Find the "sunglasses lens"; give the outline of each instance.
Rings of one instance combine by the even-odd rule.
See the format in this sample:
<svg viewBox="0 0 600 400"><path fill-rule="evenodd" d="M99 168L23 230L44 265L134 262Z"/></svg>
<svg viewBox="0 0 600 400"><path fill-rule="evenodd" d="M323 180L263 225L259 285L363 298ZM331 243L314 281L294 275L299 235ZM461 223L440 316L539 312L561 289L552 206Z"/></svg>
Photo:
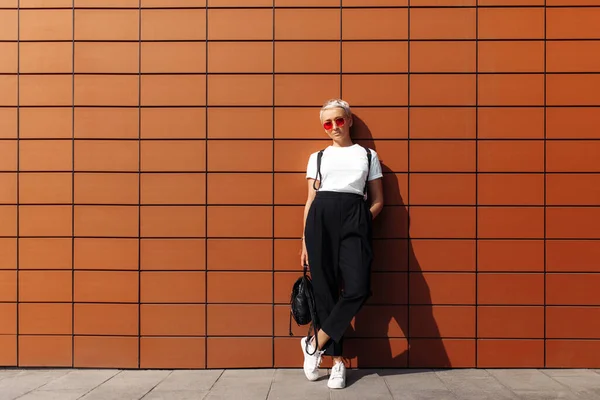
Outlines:
<svg viewBox="0 0 600 400"><path fill-rule="evenodd" d="M323 125L326 130L329 130L333 128L333 123L330 121L328 121L323 124Z"/></svg>
<svg viewBox="0 0 600 400"><path fill-rule="evenodd" d="M340 127L344 126L345 122L346 121L342 118L338 118L334 120L336 121L335 122L338 127Z"/></svg>

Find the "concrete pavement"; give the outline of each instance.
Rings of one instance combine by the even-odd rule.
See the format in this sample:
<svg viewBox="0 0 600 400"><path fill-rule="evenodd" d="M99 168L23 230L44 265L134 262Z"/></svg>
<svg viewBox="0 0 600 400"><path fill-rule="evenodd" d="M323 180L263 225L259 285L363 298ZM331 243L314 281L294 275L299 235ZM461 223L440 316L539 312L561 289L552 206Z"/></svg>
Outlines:
<svg viewBox="0 0 600 400"><path fill-rule="evenodd" d="M0 369L0 400L187 400L216 400L221 399L254 400L338 399L349 400L451 400L479 400L530 399L534 400L569 399L600 400L600 370L584 369L573 370L495 369L416 370L412 369L392 370L383 369L349 370L346 390L329 390L326 385L327 370L322 371L322 378L316 382L307 382L301 369L215 370L157 370L59 369Z"/></svg>

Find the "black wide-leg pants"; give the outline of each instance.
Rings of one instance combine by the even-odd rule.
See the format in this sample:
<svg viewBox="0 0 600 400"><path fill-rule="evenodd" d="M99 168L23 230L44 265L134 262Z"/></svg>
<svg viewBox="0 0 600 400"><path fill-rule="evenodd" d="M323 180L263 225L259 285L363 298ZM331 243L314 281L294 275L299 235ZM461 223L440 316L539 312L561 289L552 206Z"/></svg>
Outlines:
<svg viewBox="0 0 600 400"><path fill-rule="evenodd" d="M363 196L355 194L323 191L317 193L308 212L305 227L305 237L318 319L318 327L330 336L331 340L326 344L324 354L332 356L342 356L343 342L343 335L353 319L370 295L370 274L373 255L372 248L372 216Z"/></svg>

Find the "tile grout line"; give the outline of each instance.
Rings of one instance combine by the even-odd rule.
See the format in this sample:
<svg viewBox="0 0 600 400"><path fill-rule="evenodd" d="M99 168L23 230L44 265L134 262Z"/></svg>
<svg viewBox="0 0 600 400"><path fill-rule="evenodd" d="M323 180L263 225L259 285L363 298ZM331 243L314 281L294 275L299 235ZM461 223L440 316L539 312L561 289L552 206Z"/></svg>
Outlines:
<svg viewBox="0 0 600 400"><path fill-rule="evenodd" d="M20 194L20 133L21 123L20 100L20 73L21 67L20 63L21 43L20 39L21 23L20 19L21 15L20 0L17 4L17 94L17 105L16 109L17 113L16 152L16 172L16 204L16 256L16 295L15 304L16 312L15 341L16 353L15 366L19 367L19 360L20 352L19 339L20 331L19 327L20 323L20 304L19 300L20 294L19 286L20 280Z"/></svg>
<svg viewBox="0 0 600 400"><path fill-rule="evenodd" d="M411 6L411 0L407 0L408 7L407 12L407 103L407 176L406 211L407 215L406 226L406 239L407 243L406 258L406 288L407 294L406 299L406 332L403 332L407 342L406 368L410 368L411 352L410 320L411 313L410 290L410 271L412 239L410 235L410 194L411 170L410 166L411 154L411 67Z"/></svg>
<svg viewBox="0 0 600 400"><path fill-rule="evenodd" d="M475 10L475 88L475 211L475 244L474 248L475 254L475 297L474 301L475 305L475 333L474 366L478 368L479 362L478 356L479 354L479 321L478 317L479 311L479 300L478 302L479 288L478 282L479 274L479 253L478 249L479 245L479 186L479 135L479 5L477 4Z"/></svg>
<svg viewBox="0 0 600 400"><path fill-rule="evenodd" d="M75 367L75 280L75 50L75 0L72 0L72 44L71 48L72 52L72 61L71 65L72 69L72 97L71 120L72 140L71 144L72 148L72 154L71 191L71 218L72 216L71 226L71 307L71 367Z"/></svg>
<svg viewBox="0 0 600 400"><path fill-rule="evenodd" d="M272 350L271 359L271 366L275 368L275 300L275 217L275 142L275 70L276 66L275 55L275 41L276 23L275 0L272 0L272 84L272 148L272 170L271 175L272 183L272 204L271 208L272 220L271 232L272 236L271 243L271 267L272 271L271 274L272 304L271 309L272 327L271 334L272 332L271 346Z"/></svg>
<svg viewBox="0 0 600 400"><path fill-rule="evenodd" d="M209 98L208 96L209 90L209 15L208 0L205 3L205 67L205 97L204 102L205 124L205 132L204 140L205 144L204 155L205 159L204 174L205 179L204 186L204 215L205 219L204 224L204 369L208 368L208 307L208 281L209 277L208 272L208 254L209 250L208 241L208 183L209 173L208 158L209 136L209 115L208 110Z"/></svg>
<svg viewBox="0 0 600 400"><path fill-rule="evenodd" d="M544 85L543 89L544 93L544 119L543 123L544 135L544 185L543 189L544 193L544 207L543 211L544 219L543 249L544 277L543 282L544 286L543 291L543 305L544 303L543 312L544 327L543 336L543 366L547 367L547 281L547 200L547 177L546 173L547 169L547 143L546 139L547 135L547 111L546 107L547 99L547 0L544 0Z"/></svg>
<svg viewBox="0 0 600 400"><path fill-rule="evenodd" d="M142 348L141 344L142 310L141 304L142 276L141 270L142 246L141 221L142 197L142 140L142 135L141 128L142 124L141 107L141 96L142 76L141 72L142 66L142 0L138 0L138 206L138 236L137 240L138 260L138 307L137 345L138 349L138 369L141 368L141 356Z"/></svg>

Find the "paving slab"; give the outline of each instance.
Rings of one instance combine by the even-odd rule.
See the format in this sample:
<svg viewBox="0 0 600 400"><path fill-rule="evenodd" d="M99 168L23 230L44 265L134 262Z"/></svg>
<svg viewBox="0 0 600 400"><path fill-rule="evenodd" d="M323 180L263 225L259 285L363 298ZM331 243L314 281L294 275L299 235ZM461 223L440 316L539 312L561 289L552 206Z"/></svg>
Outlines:
<svg viewBox="0 0 600 400"><path fill-rule="evenodd" d="M51 381L69 373L69 370L61 370L45 369L41 370L35 369L29 370L22 370L17 373L0 380L0 391L2 400L6 399L11 400L15 399L35 390Z"/></svg>
<svg viewBox="0 0 600 400"><path fill-rule="evenodd" d="M412 369L410 370L387 370L382 372L384 379L392 394L394 400L457 400L457 397L448 388L432 369Z"/></svg>
<svg viewBox="0 0 600 400"><path fill-rule="evenodd" d="M224 371L220 378L215 384L205 398L207 400L223 400L227 399L252 400L262 400L267 399L275 373L275 369L267 369L263 370L228 370Z"/></svg>
<svg viewBox="0 0 600 400"><path fill-rule="evenodd" d="M453 392L459 400L482 400L486 399L493 400L509 400L518 399L518 396L508 388L502 384L485 370L466 369L464 370L454 370L436 371L437 376L442 380L449 390Z"/></svg>
<svg viewBox="0 0 600 400"><path fill-rule="evenodd" d="M276 371L273 380L270 391L268 396L268 400L326 400L330 399L330 390L327 386L327 369L321 369L320 374L320 378L316 381L312 382L307 380L302 369L281 369Z"/></svg>
<svg viewBox="0 0 600 400"><path fill-rule="evenodd" d="M173 372L174 371L152 370L130 370L123 371L113 377L81 398L83 400L139 400Z"/></svg>

